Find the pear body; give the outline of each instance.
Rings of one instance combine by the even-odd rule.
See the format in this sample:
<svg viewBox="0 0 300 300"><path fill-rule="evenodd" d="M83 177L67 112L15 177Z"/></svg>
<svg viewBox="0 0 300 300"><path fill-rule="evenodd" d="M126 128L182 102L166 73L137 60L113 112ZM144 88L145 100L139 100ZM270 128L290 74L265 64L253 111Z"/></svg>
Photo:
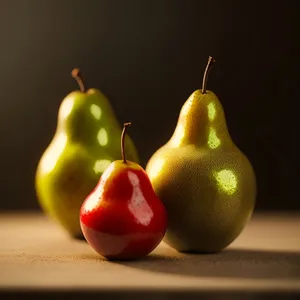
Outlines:
<svg viewBox="0 0 300 300"><path fill-rule="evenodd" d="M130 161L125 162L120 160L112 163L105 171L102 175L96 187L83 203L80 212L80 222L83 234L88 242L96 252L109 259L127 259L135 259L146 255L156 248L163 238L166 230L167 222L166 211L163 204L158 198L153 189L150 181L146 173L142 167L135 163Z"/></svg>
<svg viewBox="0 0 300 300"><path fill-rule="evenodd" d="M121 132L121 128L118 122L108 99L98 90L91 89L85 92L75 91L66 96L60 105L56 131L52 140L42 156L40 160L36 171L35 182L36 191L39 202L45 213L58 223L73 237L83 238L80 226L79 217L79 213L82 203L88 194L93 190L101 175L108 166L121 155L119 141ZM126 140L126 154L129 159L138 161L138 156L134 145L129 135Z"/></svg>
<svg viewBox="0 0 300 300"><path fill-rule="evenodd" d="M180 113L178 123L171 139L152 156L147 165L146 169L155 191L164 204L168 214L168 227L165 238L165 242L179 251L186 252L212 253L220 251L231 243L241 232L251 216L254 209L256 196L256 181L254 171L248 159L233 142L229 134L222 105L215 94L209 90L205 95L200 90L196 90L184 104Z"/></svg>

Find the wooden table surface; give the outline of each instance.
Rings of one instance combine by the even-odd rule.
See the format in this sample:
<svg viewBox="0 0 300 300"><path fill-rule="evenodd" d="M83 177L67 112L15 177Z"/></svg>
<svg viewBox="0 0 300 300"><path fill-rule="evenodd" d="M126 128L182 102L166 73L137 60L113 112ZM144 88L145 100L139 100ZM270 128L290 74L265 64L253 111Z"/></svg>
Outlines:
<svg viewBox="0 0 300 300"><path fill-rule="evenodd" d="M82 291L89 290L98 291L121 290L144 291L172 291L215 292L238 291L285 293L300 293L300 214L262 214L256 213L240 236L225 250L219 254L199 255L190 255L178 253L163 243L146 258L138 261L122 262L108 262L94 252L85 241L74 240L70 238L55 224L39 213L1 213L0 218L0 291L14 291L18 290L37 291L62 291L75 290Z"/></svg>

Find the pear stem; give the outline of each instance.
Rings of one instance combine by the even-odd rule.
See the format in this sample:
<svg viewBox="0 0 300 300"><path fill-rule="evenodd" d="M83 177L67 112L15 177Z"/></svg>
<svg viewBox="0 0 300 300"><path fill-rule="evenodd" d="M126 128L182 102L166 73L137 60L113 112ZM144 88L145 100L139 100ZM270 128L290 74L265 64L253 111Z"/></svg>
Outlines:
<svg viewBox="0 0 300 300"><path fill-rule="evenodd" d="M203 78L202 87L202 93L205 94L206 94L206 88L207 84L208 74L213 64L216 60L213 57L209 56L207 65L206 66Z"/></svg>
<svg viewBox="0 0 300 300"><path fill-rule="evenodd" d="M127 129L127 128L131 126L131 122L126 122L128 123L124 123L123 129L121 137L121 148L122 158L124 163L127 163L125 156L125 147L124 149L125 136Z"/></svg>
<svg viewBox="0 0 300 300"><path fill-rule="evenodd" d="M71 73L73 78L76 80L80 88L81 93L86 91L84 83L82 77L80 70L81 69L75 68L74 68Z"/></svg>

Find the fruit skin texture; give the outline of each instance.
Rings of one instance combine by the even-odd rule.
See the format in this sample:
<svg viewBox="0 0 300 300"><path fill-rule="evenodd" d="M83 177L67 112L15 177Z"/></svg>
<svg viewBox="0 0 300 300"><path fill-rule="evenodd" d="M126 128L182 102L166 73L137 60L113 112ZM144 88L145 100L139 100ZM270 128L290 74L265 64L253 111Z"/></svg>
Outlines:
<svg viewBox="0 0 300 300"><path fill-rule="evenodd" d="M165 208L154 192L149 179L146 173L138 164L128 161L125 163L121 160L112 163L102 175L97 186L84 202L81 208L80 215L80 222L83 234L88 242L96 252L109 259L118 259L118 260L139 258L148 254L156 248L163 238L166 230L167 222L167 218Z"/></svg>
<svg viewBox="0 0 300 300"><path fill-rule="evenodd" d="M195 90L182 107L177 125L174 133L170 140L151 157L147 165L146 170L156 193L164 204L168 214L168 229L164 240L168 244L179 251L186 252L210 253L220 251L232 242L240 233L251 216L255 206L256 190L256 181L253 169L247 158L236 146L229 135L222 106L216 95L209 90L204 95L201 90Z"/></svg>
<svg viewBox="0 0 300 300"><path fill-rule="evenodd" d="M85 92L75 91L66 96L59 109L57 128L54 136L51 142L39 161L35 178L35 184L38 200L44 212L57 222L73 237L83 238L79 221L79 214L80 208L84 199L97 184L99 177L110 163L120 157L121 153L119 145L119 137L121 132L121 128L116 118L113 110L107 98L98 89L90 89ZM128 158L133 160L138 161L137 151L130 137L126 137L126 154Z"/></svg>

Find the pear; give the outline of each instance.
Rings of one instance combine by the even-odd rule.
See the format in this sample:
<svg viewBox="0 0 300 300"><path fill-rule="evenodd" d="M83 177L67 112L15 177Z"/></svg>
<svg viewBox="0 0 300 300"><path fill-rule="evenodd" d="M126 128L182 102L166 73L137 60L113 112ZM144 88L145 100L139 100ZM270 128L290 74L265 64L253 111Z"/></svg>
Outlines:
<svg viewBox="0 0 300 300"><path fill-rule="evenodd" d="M38 200L44 212L64 228L67 233L73 237L83 238L79 220L79 214L80 208L85 198L93 189L106 168L121 155L119 144L119 139L122 129L119 124L112 107L105 95L99 90L94 88L86 90L79 69L74 69L71 74L78 82L81 91L74 91L67 95L62 102L59 109L56 131L52 140L39 161L35 178L35 184ZM138 161L138 155L132 140L128 135L126 142L126 156L133 161Z"/></svg>
<svg viewBox="0 0 300 300"><path fill-rule="evenodd" d="M256 200L256 180L254 171L248 159L234 143L228 131L224 111L219 99L212 91L206 90L207 76L214 60L211 56L204 73L202 89L194 91L184 104L181 110L176 128L170 140L152 155L146 167L146 171L157 195L165 205L168 215L168 227L164 241L172 247L181 252L210 253L219 252L230 244L241 232L252 215Z"/></svg>
<svg viewBox="0 0 300 300"><path fill-rule="evenodd" d="M113 260L136 259L147 255L156 248L163 238L166 230L167 218L165 208L154 192L149 179L143 168L135 162L127 161L124 151L124 140L127 127L131 126L131 122L127 122L124 126L121 138L122 160L116 160L107 168L100 178L99 182L93 191L86 199L83 203L80 212L80 222L82 230L86 240L95 251L108 259Z"/></svg>

